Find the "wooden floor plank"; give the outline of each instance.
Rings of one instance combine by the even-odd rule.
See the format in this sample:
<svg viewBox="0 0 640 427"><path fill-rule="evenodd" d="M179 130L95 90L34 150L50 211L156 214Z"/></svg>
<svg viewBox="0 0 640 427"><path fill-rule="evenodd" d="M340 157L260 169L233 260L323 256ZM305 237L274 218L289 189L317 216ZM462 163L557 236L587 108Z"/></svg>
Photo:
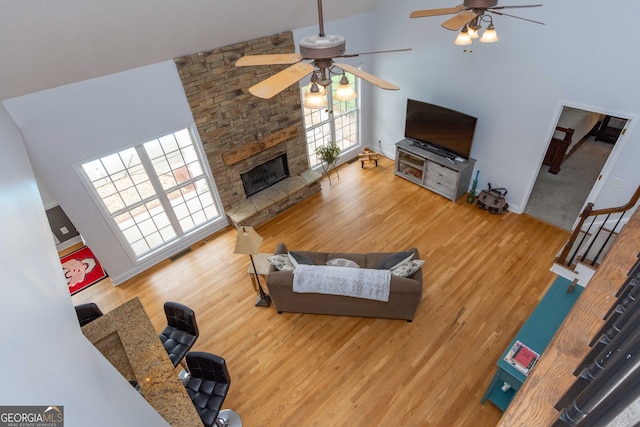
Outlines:
<svg viewBox="0 0 640 427"><path fill-rule="evenodd" d="M192 252L172 262L167 261L114 288L107 279L71 297L75 304L94 301L106 312L138 295L158 332L165 324L162 306L166 300L179 301L195 309L201 333L194 349L219 354L227 360L233 381L224 406L240 413L246 426L369 426L380 425L417 426L495 426L502 413L490 403L480 404L480 400L494 373L498 357L533 310L554 277L549 269L555 256L568 237L568 232L521 214L492 215L467 203L463 197L456 204L393 174L393 161L381 158L378 167L361 168L358 161L339 167L340 179L322 180L322 191L256 229L264 238L261 251L272 252L278 242L285 242L290 250L371 251L398 251L417 246L425 262L423 298L413 323L394 320L285 313L279 316L273 308L254 307L256 295L247 274L249 258L233 253L236 231L230 227L209 237L194 247Z"/></svg>

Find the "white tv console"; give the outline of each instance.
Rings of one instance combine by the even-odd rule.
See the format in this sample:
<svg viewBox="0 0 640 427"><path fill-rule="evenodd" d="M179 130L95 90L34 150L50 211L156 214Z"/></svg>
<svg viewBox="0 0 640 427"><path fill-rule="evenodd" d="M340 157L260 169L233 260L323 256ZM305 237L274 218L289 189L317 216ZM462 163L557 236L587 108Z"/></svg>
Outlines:
<svg viewBox="0 0 640 427"><path fill-rule="evenodd" d="M475 160L471 158L463 161L456 161L414 145L407 138L396 143L395 174L432 191L455 202L460 197L469 191Z"/></svg>

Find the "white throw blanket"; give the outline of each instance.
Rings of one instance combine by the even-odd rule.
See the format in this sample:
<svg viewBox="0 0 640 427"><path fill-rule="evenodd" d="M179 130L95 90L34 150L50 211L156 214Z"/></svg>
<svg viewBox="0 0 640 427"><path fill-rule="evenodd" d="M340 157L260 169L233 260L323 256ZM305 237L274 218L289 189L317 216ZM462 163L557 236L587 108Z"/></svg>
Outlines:
<svg viewBox="0 0 640 427"><path fill-rule="evenodd" d="M316 293L340 295L369 299L387 302L389 297L391 274L390 270L385 270L318 265L307 265L301 264L294 269L293 291L300 293Z"/></svg>

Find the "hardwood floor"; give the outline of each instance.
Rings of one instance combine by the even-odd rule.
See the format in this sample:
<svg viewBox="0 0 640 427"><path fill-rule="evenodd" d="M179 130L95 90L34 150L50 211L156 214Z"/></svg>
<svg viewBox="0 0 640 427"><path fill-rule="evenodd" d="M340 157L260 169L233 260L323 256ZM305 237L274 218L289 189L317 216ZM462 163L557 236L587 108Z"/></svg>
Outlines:
<svg viewBox="0 0 640 427"><path fill-rule="evenodd" d="M107 279L71 297L75 304L94 300L105 312L138 295L158 332L166 323L161 305L168 300L183 302L195 309L201 334L193 349L219 354L227 360L233 382L223 407L237 410L246 426L494 426L502 413L490 403L480 404L480 400L493 375L497 359L542 297L555 276L549 270L555 256L568 237L568 232L521 214L492 215L466 203L466 197L454 203L394 175L392 160L380 159L378 167L361 167L358 161L340 167L340 180L323 181L321 192L256 229L264 238L261 250L268 253L282 240L291 250L378 251L399 251L415 245L425 261L423 298L413 323L393 320L284 313L279 316L273 308L254 307L256 295L247 273L249 257L233 254L236 232L231 226L196 245L191 252L171 262L167 261L114 288Z"/></svg>

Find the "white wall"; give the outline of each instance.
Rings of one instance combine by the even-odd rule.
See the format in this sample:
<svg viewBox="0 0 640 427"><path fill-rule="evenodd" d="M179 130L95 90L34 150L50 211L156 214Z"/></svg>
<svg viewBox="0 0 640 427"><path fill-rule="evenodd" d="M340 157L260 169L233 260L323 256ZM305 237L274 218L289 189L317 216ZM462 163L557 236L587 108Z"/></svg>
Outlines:
<svg viewBox="0 0 640 427"><path fill-rule="evenodd" d="M18 128L4 107L0 105L0 138L2 149L0 160L0 220L4 225L0 261L2 280L0 290L3 307L0 311L0 322L3 326L3 350L0 354L3 387L0 387L0 402L4 405L64 405L65 427L102 426L159 426L167 424L92 345L82 335L68 291L32 169Z"/></svg>
<svg viewBox="0 0 640 427"><path fill-rule="evenodd" d="M83 185L74 169L75 164L131 146L191 125L194 121L174 61L161 63L4 101L5 106L21 129L32 162L39 178L46 187L46 191L59 203L108 272L116 285L226 225L226 218L189 238L180 244L137 265L130 258Z"/></svg>
<svg viewBox="0 0 640 427"><path fill-rule="evenodd" d="M494 16L494 23L501 41L493 44L473 43L473 53L463 52L464 48L453 44L456 33L439 26L448 16L409 19L409 12L437 6L416 0L405 2L381 0L374 13L376 49L393 46L414 48L410 55L376 55L371 72L387 76L401 87L400 95L384 91L373 92L370 115L371 141L382 140L384 153L395 155L394 143L403 138L406 98L413 98L449 107L478 117L472 155L480 172L479 188L485 188L487 183L508 188L511 208L518 213L523 210L545 152L563 100L576 104L592 106L594 110L617 112L627 117L640 116L640 105L637 101L637 70L640 65L640 58L633 54L636 40L640 39L640 29L635 22L640 5L632 0L623 0L608 4L604 14L601 2L594 0L569 0L545 3L543 7L511 10L512 14L544 22L540 25L504 16ZM626 180L623 188L617 189L605 183L595 207L607 207L626 203L640 182L640 174L633 160L640 158L640 131L627 132L625 148L608 179L616 177ZM523 0L513 4L530 4Z"/></svg>

